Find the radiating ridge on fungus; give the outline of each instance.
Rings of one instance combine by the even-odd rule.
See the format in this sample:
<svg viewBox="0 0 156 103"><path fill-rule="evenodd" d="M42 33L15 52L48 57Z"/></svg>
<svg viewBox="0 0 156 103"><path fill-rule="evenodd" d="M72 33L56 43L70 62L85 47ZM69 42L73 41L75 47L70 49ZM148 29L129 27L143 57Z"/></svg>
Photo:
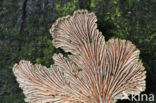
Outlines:
<svg viewBox="0 0 156 103"><path fill-rule="evenodd" d="M57 20L50 30L53 39L52 44L57 48L61 48L67 52L71 52L72 55L65 57L61 54L54 54L53 58L55 62L50 68L37 64L33 64L26 60L22 60L17 64L14 65L13 70L20 87L25 95L25 102L32 103L114 103L114 100L122 98L123 92L129 94L133 93L138 94L146 89L146 85L145 80L146 76L146 72L141 61L139 60L139 56L140 52L132 42L126 40L114 39L109 39L106 47L105 39L101 32L97 28L97 19L94 13L89 13L85 10L79 10L74 12L73 16L69 16L63 17Z"/></svg>

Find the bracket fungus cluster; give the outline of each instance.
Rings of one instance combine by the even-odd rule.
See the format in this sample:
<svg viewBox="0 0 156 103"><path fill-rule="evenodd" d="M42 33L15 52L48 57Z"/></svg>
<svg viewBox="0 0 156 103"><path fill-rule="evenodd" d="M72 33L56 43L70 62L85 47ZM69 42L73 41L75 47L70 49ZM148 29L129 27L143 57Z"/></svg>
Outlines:
<svg viewBox="0 0 156 103"><path fill-rule="evenodd" d="M54 24L50 30L50 32L53 38L53 45L57 48L62 48L65 52L69 52L72 54L65 57L61 54L54 54L53 58L55 62L50 68L37 64L34 65L28 61L22 60L17 64L14 65L13 70L20 87L23 91L25 95L25 102L32 103L113 103L117 99L121 99L123 95L123 92L129 95L133 92L134 94L138 94L146 89L146 85L145 84L146 72L141 61L139 59L139 51L134 44L133 45L130 41L117 39L111 39L107 41L107 45L104 37L101 32L97 28L97 19L94 13L89 13L85 10L79 10L74 12L73 16L68 16L61 18L57 20L56 24Z"/></svg>

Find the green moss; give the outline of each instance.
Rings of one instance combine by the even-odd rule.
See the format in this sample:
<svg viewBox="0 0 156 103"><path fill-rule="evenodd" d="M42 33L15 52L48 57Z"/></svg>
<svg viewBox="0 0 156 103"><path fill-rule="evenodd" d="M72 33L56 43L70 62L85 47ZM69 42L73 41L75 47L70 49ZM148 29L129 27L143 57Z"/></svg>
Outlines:
<svg viewBox="0 0 156 103"><path fill-rule="evenodd" d="M62 4L60 0L58 0L56 6L56 12L57 12L59 16L65 16L71 14L75 9L76 11L76 9L78 5L78 0L73 0L64 4Z"/></svg>

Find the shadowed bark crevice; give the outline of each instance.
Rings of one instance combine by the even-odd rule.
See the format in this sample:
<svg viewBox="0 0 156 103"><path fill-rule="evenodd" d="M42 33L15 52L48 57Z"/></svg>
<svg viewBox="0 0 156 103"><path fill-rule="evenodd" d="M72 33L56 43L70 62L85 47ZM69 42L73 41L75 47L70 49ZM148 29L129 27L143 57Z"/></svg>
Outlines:
<svg viewBox="0 0 156 103"><path fill-rule="evenodd" d="M24 0L22 7L22 12L21 23L19 31L19 35L17 39L18 41L18 51L21 51L21 47L22 43L23 39L22 41L23 34L22 36L23 32L25 23L26 17L27 12L26 14L27 1L29 0Z"/></svg>
<svg viewBox="0 0 156 103"><path fill-rule="evenodd" d="M29 0L24 0L22 8L22 18L21 16L22 20L21 25L19 33L20 35L22 33L25 23L26 16L26 12L27 2Z"/></svg>

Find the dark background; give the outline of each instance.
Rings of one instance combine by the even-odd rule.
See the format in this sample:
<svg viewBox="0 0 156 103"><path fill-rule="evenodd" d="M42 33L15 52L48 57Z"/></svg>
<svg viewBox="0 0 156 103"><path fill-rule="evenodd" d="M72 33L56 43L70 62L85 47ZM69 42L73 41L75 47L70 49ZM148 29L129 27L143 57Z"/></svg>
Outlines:
<svg viewBox="0 0 156 103"><path fill-rule="evenodd" d="M54 48L51 42L52 38L50 35L49 30L51 26L56 20L59 16L60 17L72 14L74 10L81 9L86 9L90 12L94 12L97 16L98 20L98 27L103 33L106 39L107 40L113 37L116 38L126 39L132 41L136 46L141 51L140 58L143 62L147 72L147 88L145 93L149 94L151 93L156 95L156 32L156 4L155 0L0 0L0 103L24 103L24 96L21 89L19 88L14 76L12 70L13 65L18 62L22 59L30 60L31 62L49 66L53 63L52 56L55 53L60 52L65 53L60 49ZM118 101L118 103L133 103L128 101ZM135 103L149 103L147 102L132 102Z"/></svg>

